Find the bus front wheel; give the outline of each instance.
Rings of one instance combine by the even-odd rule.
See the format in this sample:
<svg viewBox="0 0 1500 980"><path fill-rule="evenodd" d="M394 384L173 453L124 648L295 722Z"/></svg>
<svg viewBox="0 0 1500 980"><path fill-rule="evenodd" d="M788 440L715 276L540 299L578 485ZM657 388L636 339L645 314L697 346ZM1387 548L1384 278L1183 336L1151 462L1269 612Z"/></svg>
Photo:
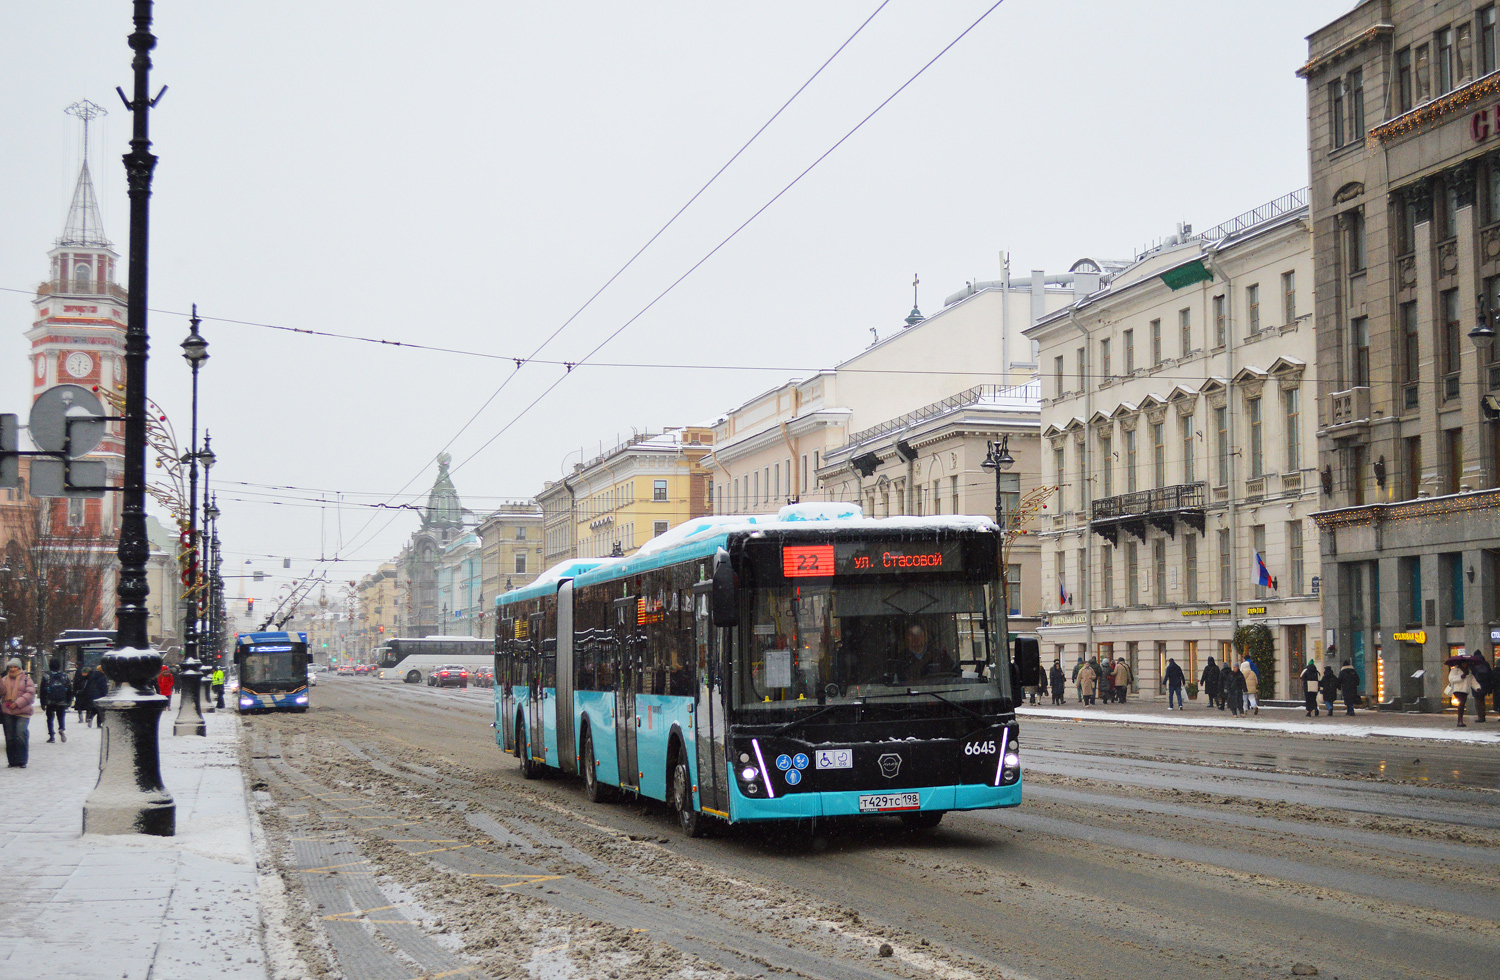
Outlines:
<svg viewBox="0 0 1500 980"><path fill-rule="evenodd" d="M679 753L671 774L671 799L676 812L678 824L684 835L690 838L702 837L705 828L702 815L695 809L692 794L687 760Z"/></svg>
<svg viewBox="0 0 1500 980"><path fill-rule="evenodd" d="M418 670L412 669L406 675L403 682L410 684L417 684L421 682L421 675Z"/></svg>
<svg viewBox="0 0 1500 980"><path fill-rule="evenodd" d="M914 831L927 830L937 827L944 816L944 811L920 811L915 813L902 814L900 818L906 829Z"/></svg>

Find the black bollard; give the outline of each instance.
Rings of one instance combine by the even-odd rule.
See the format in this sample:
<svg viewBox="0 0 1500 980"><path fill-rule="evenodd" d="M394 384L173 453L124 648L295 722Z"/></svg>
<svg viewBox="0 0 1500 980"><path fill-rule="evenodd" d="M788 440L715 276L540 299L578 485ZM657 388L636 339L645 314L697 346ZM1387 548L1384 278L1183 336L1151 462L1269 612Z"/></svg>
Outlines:
<svg viewBox="0 0 1500 980"><path fill-rule="evenodd" d="M206 725L199 700L200 688L202 676L199 669L202 665L197 660L190 658L182 662L177 684L180 691L180 700L179 713L174 724L174 735L193 735L206 736Z"/></svg>
<svg viewBox="0 0 1500 980"><path fill-rule="evenodd" d="M161 695L144 693L161 669L163 656L155 650L128 648L108 652L99 665L115 686L108 695L93 702L102 714L99 780L84 803L82 831L86 834L138 834L173 836L175 832L175 802L161 779L158 734L159 719L169 700Z"/></svg>

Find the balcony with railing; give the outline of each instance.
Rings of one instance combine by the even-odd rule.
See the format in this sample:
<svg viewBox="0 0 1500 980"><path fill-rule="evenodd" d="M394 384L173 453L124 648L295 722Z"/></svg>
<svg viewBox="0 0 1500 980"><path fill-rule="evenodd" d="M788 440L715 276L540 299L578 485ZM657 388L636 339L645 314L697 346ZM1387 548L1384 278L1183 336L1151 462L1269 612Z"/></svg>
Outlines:
<svg viewBox="0 0 1500 980"><path fill-rule="evenodd" d="M99 283L93 280L67 279L44 281L38 285L37 296L53 295L68 296L106 296L124 302L129 301L126 289L114 283Z"/></svg>
<svg viewBox="0 0 1500 980"><path fill-rule="evenodd" d="M1179 524L1184 524L1202 533L1205 527L1205 483L1200 481L1114 496L1093 501L1090 528L1117 545L1121 529L1133 535L1145 543L1147 528L1155 527L1174 537Z"/></svg>

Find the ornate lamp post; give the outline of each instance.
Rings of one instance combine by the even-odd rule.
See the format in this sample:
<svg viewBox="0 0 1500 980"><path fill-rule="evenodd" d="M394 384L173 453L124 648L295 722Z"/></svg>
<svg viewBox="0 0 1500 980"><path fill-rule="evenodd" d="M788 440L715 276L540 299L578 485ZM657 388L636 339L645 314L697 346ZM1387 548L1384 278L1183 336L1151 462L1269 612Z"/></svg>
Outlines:
<svg viewBox="0 0 1500 980"><path fill-rule="evenodd" d="M200 551L197 528L199 451L197 437L198 403L198 376L200 367L209 359L208 343L199 332L200 321L194 303L190 320L190 333L180 346L192 372L190 450L182 459L189 464L188 535L190 554L185 582L188 592L184 606L184 660L198 660L201 599L199 566Z"/></svg>
<svg viewBox="0 0 1500 980"><path fill-rule="evenodd" d="M996 483L996 521L1000 535L1000 546L999 550L1002 605L1001 617L1002 635L1006 662L1010 660L1008 573L1008 565L1010 526L1010 516L1005 513L1001 475L1014 465L1014 459L1008 451L1008 434L1004 434L999 441L990 441L987 445L987 455L980 465L994 471Z"/></svg>
<svg viewBox="0 0 1500 980"><path fill-rule="evenodd" d="M176 803L161 781L157 727L168 700L149 691L163 659L149 644L147 606L149 545L145 514L147 429L148 291L149 200L156 157L150 151L149 112L162 93L150 95L150 54L157 40L151 32L152 0L133 0L134 31L127 40L133 51L133 97L126 103L134 116L130 152L124 157L130 203L129 277L125 350L124 446L116 620L118 648L104 656L100 667L117 687L95 704L103 712L105 729L98 783L85 802L82 821L84 833L174 835Z"/></svg>
<svg viewBox="0 0 1500 980"><path fill-rule="evenodd" d="M1494 323L1498 312L1488 309L1488 299L1484 293L1480 293L1477 298L1477 308L1478 312L1476 326L1467 334L1479 349L1487 351L1495 342L1496 334Z"/></svg>

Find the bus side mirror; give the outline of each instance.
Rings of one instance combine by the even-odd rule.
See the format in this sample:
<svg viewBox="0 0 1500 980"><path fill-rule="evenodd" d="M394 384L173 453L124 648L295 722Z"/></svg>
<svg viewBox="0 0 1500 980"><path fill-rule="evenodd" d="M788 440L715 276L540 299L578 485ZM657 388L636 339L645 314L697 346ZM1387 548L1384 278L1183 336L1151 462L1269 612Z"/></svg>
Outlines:
<svg viewBox="0 0 1500 980"><path fill-rule="evenodd" d="M735 576L728 554L721 549L716 557L712 578L711 610L714 627L730 627L737 626L739 622L739 607Z"/></svg>
<svg viewBox="0 0 1500 980"><path fill-rule="evenodd" d="M306 655L308 665L314 664L314 653L308 652Z"/></svg>
<svg viewBox="0 0 1500 980"><path fill-rule="evenodd" d="M1017 637L1014 641L1014 660L1022 686L1034 686L1040 684L1041 670L1039 640L1029 637Z"/></svg>

